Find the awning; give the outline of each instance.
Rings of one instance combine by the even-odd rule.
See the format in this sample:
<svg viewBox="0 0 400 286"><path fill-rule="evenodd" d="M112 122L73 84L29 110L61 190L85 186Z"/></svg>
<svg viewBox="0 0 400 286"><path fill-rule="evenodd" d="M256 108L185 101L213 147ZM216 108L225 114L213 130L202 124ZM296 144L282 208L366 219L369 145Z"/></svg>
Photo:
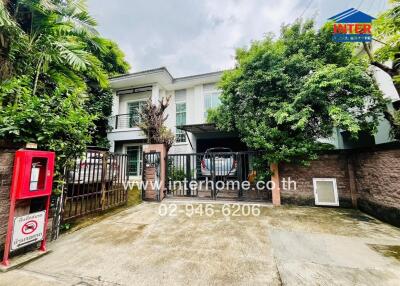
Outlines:
<svg viewBox="0 0 400 286"><path fill-rule="evenodd" d="M214 123L211 123L207 124L199 124L185 125L177 126L176 128L181 130L195 134L207 133L212 132L219 132L221 131L217 130L216 126Z"/></svg>

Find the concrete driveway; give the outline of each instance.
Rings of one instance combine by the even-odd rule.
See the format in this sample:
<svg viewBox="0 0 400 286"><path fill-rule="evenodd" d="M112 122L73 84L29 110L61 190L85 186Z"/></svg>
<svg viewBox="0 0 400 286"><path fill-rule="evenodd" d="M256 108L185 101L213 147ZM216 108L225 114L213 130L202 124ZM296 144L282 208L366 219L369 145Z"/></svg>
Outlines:
<svg viewBox="0 0 400 286"><path fill-rule="evenodd" d="M200 209L197 202L193 206L197 210L195 214L188 202L177 204L176 210L173 202L163 202L162 207L163 215L159 214L160 203L145 203L122 212L94 225L66 235L50 245L52 252L25 266L0 275L0 285L213 285L400 285L400 230L378 221L357 211L326 208L276 207L262 206L259 217L240 211L234 215L233 211L222 213L223 204L212 204L213 216L205 215L205 204Z"/></svg>

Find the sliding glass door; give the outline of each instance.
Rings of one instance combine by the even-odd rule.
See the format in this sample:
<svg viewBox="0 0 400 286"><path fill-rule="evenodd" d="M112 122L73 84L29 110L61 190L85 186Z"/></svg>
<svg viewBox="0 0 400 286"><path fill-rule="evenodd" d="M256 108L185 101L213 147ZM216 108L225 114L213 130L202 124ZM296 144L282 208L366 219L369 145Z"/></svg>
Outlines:
<svg viewBox="0 0 400 286"><path fill-rule="evenodd" d="M140 122L140 113L143 106L146 102L144 101L138 101L134 102L129 102L128 104L129 122L129 128L137 127L137 126Z"/></svg>

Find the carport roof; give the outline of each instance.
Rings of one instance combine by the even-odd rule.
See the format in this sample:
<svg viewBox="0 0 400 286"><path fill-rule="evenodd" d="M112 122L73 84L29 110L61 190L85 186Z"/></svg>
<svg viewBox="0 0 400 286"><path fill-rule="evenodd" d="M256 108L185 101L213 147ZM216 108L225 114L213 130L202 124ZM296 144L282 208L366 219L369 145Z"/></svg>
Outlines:
<svg viewBox="0 0 400 286"><path fill-rule="evenodd" d="M177 126L178 129L183 130L187 132L190 132L194 134L206 133L213 132L219 132L219 130L217 130L216 126L214 123L211 123L207 124L199 124L185 125Z"/></svg>

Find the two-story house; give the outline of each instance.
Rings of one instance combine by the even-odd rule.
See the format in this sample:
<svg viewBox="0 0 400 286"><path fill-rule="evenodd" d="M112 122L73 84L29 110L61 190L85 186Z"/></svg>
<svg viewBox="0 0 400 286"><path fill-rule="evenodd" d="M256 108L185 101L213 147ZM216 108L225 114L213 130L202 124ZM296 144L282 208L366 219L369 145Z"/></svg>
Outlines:
<svg viewBox="0 0 400 286"><path fill-rule="evenodd" d="M114 91L112 116L110 120L111 130L108 134L108 138L111 144L111 151L128 154L128 172L131 177L140 176L142 160L142 145L146 143L146 138L142 131L137 127L140 109L149 98L156 104L163 97L170 97L170 103L166 111L167 117L166 124L175 134L176 140L169 153L186 153L203 152L210 147L228 147L235 151L245 150L245 146L236 135L217 131L214 125L206 123L207 109L214 108L220 104L219 97L220 93L216 85L223 72L214 72L178 78L174 78L165 67L155 69L113 77L110 82Z"/></svg>
<svg viewBox="0 0 400 286"><path fill-rule="evenodd" d="M146 143L146 138L142 131L136 126L139 121L139 113L144 103L150 98L155 103L165 97L170 97L170 103L166 111L167 116L166 125L175 133L176 139L170 151L171 154L200 153L211 147L227 147L235 151L243 151L247 149L236 134L220 132L211 124L206 123L207 109L214 108L220 104L219 96L220 92L217 87L217 83L222 75L222 71L176 78L173 77L165 67L149 70L114 77L110 81L114 91L112 116L110 120L111 130L108 134L108 138L111 144L111 151L128 154L128 171L130 177L140 176L142 163L142 145ZM331 138L320 140L333 144L338 150L384 143L392 141L389 135L390 127L389 123L383 117L377 133L373 136L361 134L360 140L354 143L348 135L340 130L334 130ZM374 73L380 88L386 97L393 102L398 101L399 97L390 78L380 70L375 69Z"/></svg>

